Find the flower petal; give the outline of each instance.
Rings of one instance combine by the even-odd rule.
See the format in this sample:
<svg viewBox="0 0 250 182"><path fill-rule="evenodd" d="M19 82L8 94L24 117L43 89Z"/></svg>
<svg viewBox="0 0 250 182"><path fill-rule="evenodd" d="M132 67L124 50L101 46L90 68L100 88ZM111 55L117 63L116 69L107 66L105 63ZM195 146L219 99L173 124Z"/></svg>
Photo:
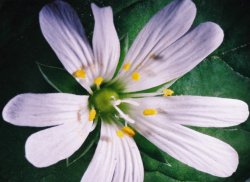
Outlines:
<svg viewBox="0 0 250 182"><path fill-rule="evenodd" d="M191 26L196 14L196 8L194 4L191 0L175 0L156 14L150 20L146 25L140 32L133 43L127 54L123 65L127 64L131 64L130 71L120 70L120 77L123 78L129 77L129 80L131 80L131 72L134 72L138 68L146 63L145 66L149 68L147 62L154 62L161 63L162 58L160 58L158 54L164 50L172 44L188 31ZM140 87L134 90L140 89L143 85L138 81ZM133 91L129 86L128 90Z"/></svg>
<svg viewBox="0 0 250 182"><path fill-rule="evenodd" d="M130 182L143 182L144 176L144 172L142 160L137 146L134 140L130 137L125 135L125 136L116 140L117 152L117 157L118 159L117 164L115 170L114 176L112 180L112 181L117 182L125 182L123 181Z"/></svg>
<svg viewBox="0 0 250 182"><path fill-rule="evenodd" d="M75 151L79 149L87 137L92 128L92 123L87 120L88 116L86 113L82 122L69 123L47 129L41 131L31 135L28 139L25 146L25 151L27 160L35 166L38 167L46 167L56 163L61 160L65 159L71 156Z"/></svg>
<svg viewBox="0 0 250 182"><path fill-rule="evenodd" d="M134 126L140 133L159 148L178 160L196 169L215 176L223 177L227 177L231 175L237 168L239 162L237 152L229 145L217 139L207 135L197 132L193 130L177 124L160 120L155 121L153 118L149 119L141 118Z"/></svg>
<svg viewBox="0 0 250 182"><path fill-rule="evenodd" d="M110 182L110 181L117 182L142 182L144 177L144 173L143 166L140 154L138 149L133 139L125 134L122 138L118 137L116 133L119 127L113 123L113 125L103 122L102 125L100 141L99 141L93 158L82 179L83 182L87 181Z"/></svg>
<svg viewBox="0 0 250 182"><path fill-rule="evenodd" d="M117 163L116 152L115 139L115 133L113 130L112 125L110 125L104 122L102 122L101 133L100 139L97 146L94 156L90 163L81 180L82 182L93 181L104 182L108 182L112 181L116 163Z"/></svg>
<svg viewBox="0 0 250 182"><path fill-rule="evenodd" d="M77 14L71 6L67 3L63 1L55 1L43 7L39 15L39 19L42 32L44 36L64 66L67 71L71 74L80 69L84 67L88 78L91 78L92 71L90 67L92 66L93 58L93 54L90 46L86 37L82 26L79 18Z"/></svg>
<svg viewBox="0 0 250 182"><path fill-rule="evenodd" d="M22 94L18 95L10 100L4 108L2 113L4 120L12 124L20 126L28 126L37 127L52 126L72 122L76 122L80 119L82 112L88 113L87 103L88 101L88 96L81 96L70 94L54 93L56 94Z"/></svg>
<svg viewBox="0 0 250 182"><path fill-rule="evenodd" d="M93 48L95 60L98 62L97 69L98 69L97 73L100 74L95 76L102 76L107 79L111 79L113 76L117 65L119 60L120 52L120 45L118 36L114 26L113 19L113 15L111 7L100 8L96 6L96 5L92 3L91 5L94 16L95 22L95 24L93 36Z"/></svg>
<svg viewBox="0 0 250 182"><path fill-rule="evenodd" d="M168 47L160 51L153 52L157 56L160 58L157 60L150 60L146 61L138 67L136 71L140 74L141 79L136 81L131 79L132 78L128 76L124 78L127 83L127 90L130 91L144 90L153 87L157 86L176 79L182 76L191 70L205 58L211 53L222 43L224 34L221 28L216 24L211 22L207 22L201 24L191 31L179 39L174 43Z"/></svg>
<svg viewBox="0 0 250 182"><path fill-rule="evenodd" d="M147 98L133 99L140 104L140 107L135 107L134 110L135 110L134 115L138 115L144 118L143 113L144 109L150 108L154 108L158 110L158 114L154 116L151 116L153 120L161 120L166 122L179 124L192 126L207 127L227 127L237 125L247 120L249 114L248 107L246 103L242 101L234 99L229 99L213 97L191 96L171 96L169 97L149 97Z"/></svg>

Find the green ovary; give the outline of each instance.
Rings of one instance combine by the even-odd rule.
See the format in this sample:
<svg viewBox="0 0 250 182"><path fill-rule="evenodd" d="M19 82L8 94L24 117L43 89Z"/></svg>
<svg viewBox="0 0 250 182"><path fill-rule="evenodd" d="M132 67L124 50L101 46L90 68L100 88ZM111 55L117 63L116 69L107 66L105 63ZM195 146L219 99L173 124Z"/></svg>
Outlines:
<svg viewBox="0 0 250 182"><path fill-rule="evenodd" d="M115 112L115 110L112 104L115 98L116 100L119 99L119 95L113 90L109 88L104 88L99 90L98 90L94 92L93 96L91 98L91 102L97 110L101 115L104 114L111 114Z"/></svg>
<svg viewBox="0 0 250 182"><path fill-rule="evenodd" d="M97 111L97 115L102 118L102 121L108 122L121 121L121 117L120 119L114 116L119 116L119 114L114 107L113 104L115 100L126 99L127 95L123 93L124 89L122 82L106 83L105 82L99 87L101 88L96 88L94 85L92 88L94 93L90 96L89 101L89 109L93 108ZM125 113L129 113L129 104L125 103L122 103L117 106L118 107Z"/></svg>

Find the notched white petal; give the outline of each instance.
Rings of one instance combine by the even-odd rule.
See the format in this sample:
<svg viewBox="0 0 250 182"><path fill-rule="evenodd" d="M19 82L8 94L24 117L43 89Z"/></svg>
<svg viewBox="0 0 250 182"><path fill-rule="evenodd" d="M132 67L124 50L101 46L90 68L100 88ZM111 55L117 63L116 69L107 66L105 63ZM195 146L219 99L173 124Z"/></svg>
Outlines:
<svg viewBox="0 0 250 182"><path fill-rule="evenodd" d="M90 131L91 131L92 123L87 120L88 115L85 115L82 122L77 122L65 124L40 131L36 133L31 135L27 140L25 146L25 155L28 161L36 167L46 167L54 164L58 162L71 156L75 151L79 149L87 137Z"/></svg>
<svg viewBox="0 0 250 182"><path fill-rule="evenodd" d="M154 120L163 120L167 122L176 123L184 125L192 126L207 127L228 127L238 125L242 123L248 119L249 113L248 107L246 103L240 100L214 97L188 96L173 96L169 97L153 97L133 99L137 102L140 103L140 107L134 107L134 115L138 114L143 117L142 113L145 108L155 108L159 111L158 115L154 116Z"/></svg>
<svg viewBox="0 0 250 182"><path fill-rule="evenodd" d="M120 54L120 44L118 36L114 26L112 9L109 7L100 8L95 5L92 2L91 7L94 15L95 23L93 35L93 48L95 61L97 61L97 73L100 74L95 76L102 76L106 79L110 79L113 77L116 67L117 66Z"/></svg>
<svg viewBox="0 0 250 182"><path fill-rule="evenodd" d="M177 40L187 32L191 26L196 14L196 8L194 4L191 0L175 0L161 10L155 15L154 15L146 25L140 32L133 43L127 54L123 65L124 69L120 70L119 75L120 79L127 79L128 85L132 84L133 86L127 87L128 91L134 91L146 89L153 86L146 83L148 78L155 76L154 72L159 75L156 70L151 69L154 63L159 65L159 68L166 60L162 56L161 52L166 49ZM141 75L141 81L135 81L131 80L131 74L137 70ZM141 72L146 72L145 74Z"/></svg>
<svg viewBox="0 0 250 182"><path fill-rule="evenodd" d="M203 60L217 48L222 43L224 35L222 29L216 24L211 22L207 22L201 24L173 43L173 44L157 53L155 53L163 58L161 62L152 61L148 61L145 65L140 67L142 68L137 70L140 74L141 79L137 81L132 80L128 77L124 78L127 82L127 91L138 91L138 87L141 91L142 90L157 86L176 79L182 76L191 70Z"/></svg>
<svg viewBox="0 0 250 182"><path fill-rule="evenodd" d="M67 71L71 74L73 74L77 71L83 69L86 73L86 78L84 79L92 80L94 76L92 68L91 68L94 63L93 54L91 48L89 44L80 20L77 14L73 8L67 3L63 1L58 0L51 3L43 7L39 14L39 20L41 29L43 34L45 38L48 42ZM85 84L93 84L87 82ZM89 85L86 86L88 89Z"/></svg>
<svg viewBox="0 0 250 182"><path fill-rule="evenodd" d="M37 127L52 126L61 124L65 123L76 122L78 121L78 114L79 110L85 110L87 113L87 108L88 96L82 96L70 94L55 93L53 94L21 94L16 96L9 101L4 108L2 114L4 120L12 124L20 126L28 126Z"/></svg>
<svg viewBox="0 0 250 182"><path fill-rule="evenodd" d="M104 182L108 182L112 181L113 176L115 168L117 162L116 153L116 147L114 143L115 132L112 130L112 126L103 122L102 121L101 134L100 139L97 146L95 153L90 163L81 180L83 182L93 181Z"/></svg>
<svg viewBox="0 0 250 182"><path fill-rule="evenodd" d="M140 153L133 139L126 135L122 136L118 136L116 132L120 129L117 125L113 124L108 124L104 122L102 124L100 140L99 141L93 158L82 178L81 181L86 182L84 181L113 182L142 182L144 177L144 173L143 166L141 158Z"/></svg>
<svg viewBox="0 0 250 182"><path fill-rule="evenodd" d="M157 121L146 119L142 119L135 123L135 128L144 136L162 150L183 163L196 169L215 176L223 177L227 177L232 175L236 171L239 161L238 155L236 151L229 145L217 139L207 135L199 133L193 130L180 125L169 122L162 121Z"/></svg>
<svg viewBox="0 0 250 182"><path fill-rule="evenodd" d="M124 135L122 138L118 137L116 138L117 154L118 161L115 169L114 176L112 181L115 182L122 182L126 181L127 182L142 182L144 178L144 172L143 165L139 150L134 141L131 137Z"/></svg>

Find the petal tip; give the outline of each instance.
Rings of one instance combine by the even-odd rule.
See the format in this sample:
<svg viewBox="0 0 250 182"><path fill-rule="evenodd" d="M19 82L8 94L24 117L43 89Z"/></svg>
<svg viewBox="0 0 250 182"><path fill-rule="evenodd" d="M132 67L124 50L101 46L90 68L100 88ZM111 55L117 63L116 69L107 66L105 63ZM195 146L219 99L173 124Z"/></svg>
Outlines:
<svg viewBox="0 0 250 182"><path fill-rule="evenodd" d="M38 168L47 167L40 164L42 163L39 163L37 160L36 161L34 156L32 150L30 150L30 146L33 146L29 143L32 143L29 141L31 141L30 139L32 135L26 140L25 147L25 158L34 166Z"/></svg>
<svg viewBox="0 0 250 182"><path fill-rule="evenodd" d="M34 151L32 150L31 149L32 144L31 144L30 140L31 141L30 139L32 135L35 135L33 134L26 140L25 147L25 157L28 161L31 164L35 167L38 168L42 168L50 166L51 165L47 164L40 160L37 160L38 156L37 158L35 154L34 156Z"/></svg>
<svg viewBox="0 0 250 182"><path fill-rule="evenodd" d="M14 112L18 109L16 108L20 108L17 103L20 103L20 101L22 97L22 95L23 95L25 94L22 94L18 95L9 100L7 104L4 107L2 112L2 116L5 121L12 124L16 124L14 123L16 116L16 112Z"/></svg>
<svg viewBox="0 0 250 182"><path fill-rule="evenodd" d="M231 165L225 166L225 169L223 169L216 174L216 176L221 177L225 177L223 178L230 177L235 171L236 173L237 168L239 164L239 157L237 151L230 146L231 150L231 157L227 160L230 160L231 163L229 164Z"/></svg>
<svg viewBox="0 0 250 182"><path fill-rule="evenodd" d="M99 8L95 3L91 3L91 6L92 10Z"/></svg>
<svg viewBox="0 0 250 182"><path fill-rule="evenodd" d="M4 121L8 122L9 119L8 114L8 102L4 107L2 111L2 117Z"/></svg>
<svg viewBox="0 0 250 182"><path fill-rule="evenodd" d="M221 27L217 24L213 22L204 22L206 23L201 23L206 26L208 30L208 34L209 33L211 38L213 38L215 45L216 43L218 47L223 41L224 37L224 32Z"/></svg>
<svg viewBox="0 0 250 182"><path fill-rule="evenodd" d="M243 101L239 100L241 102L241 106L240 106L242 109L242 122L244 122L248 119L249 115L249 109L248 104Z"/></svg>
<svg viewBox="0 0 250 182"><path fill-rule="evenodd" d="M247 103L241 100L235 99L230 99L233 101L232 106L234 109L234 113L231 114L235 114L239 116L237 120L236 119L237 123L236 121L235 125L238 125L244 122L248 119L249 115L249 108Z"/></svg>
<svg viewBox="0 0 250 182"><path fill-rule="evenodd" d="M192 14L194 17L194 19L197 11L197 9L195 3L191 0L180 0L180 4L185 4L183 5L188 7L189 5L189 8L192 13Z"/></svg>

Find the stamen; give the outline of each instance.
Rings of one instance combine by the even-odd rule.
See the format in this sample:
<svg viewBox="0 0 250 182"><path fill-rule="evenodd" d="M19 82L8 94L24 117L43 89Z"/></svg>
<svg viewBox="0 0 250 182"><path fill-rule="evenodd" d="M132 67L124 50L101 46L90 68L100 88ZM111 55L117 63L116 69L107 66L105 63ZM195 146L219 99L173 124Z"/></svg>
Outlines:
<svg viewBox="0 0 250 182"><path fill-rule="evenodd" d="M130 100L120 100L119 98L117 101L113 95L111 98L113 100L112 103L113 106L119 114L121 118L122 118L126 121L130 122L131 123L135 123L135 122L132 118L128 117L130 116L126 114L117 106L120 105L122 103L126 102L134 105L139 105L138 103Z"/></svg>
<svg viewBox="0 0 250 182"><path fill-rule="evenodd" d="M123 138L124 136L124 135L123 131L119 130L117 130L116 133L118 137Z"/></svg>
<svg viewBox="0 0 250 182"><path fill-rule="evenodd" d="M86 74L85 70L81 69L78 70L73 73L73 76L77 78L82 78L82 79L86 77Z"/></svg>
<svg viewBox="0 0 250 182"><path fill-rule="evenodd" d="M119 101L121 102L119 103L127 103L135 106L139 106L140 104L138 102L128 99L123 99Z"/></svg>
<svg viewBox="0 0 250 182"><path fill-rule="evenodd" d="M93 107L89 112L89 121L91 122L95 119L96 115L96 111Z"/></svg>
<svg viewBox="0 0 250 182"><path fill-rule="evenodd" d="M127 126L126 126L122 128L122 131L131 137L133 137L135 135L135 131L131 128Z"/></svg>
<svg viewBox="0 0 250 182"><path fill-rule="evenodd" d="M123 112L121 109L114 104L113 106L117 111L120 115L121 117L122 118L131 123L135 123L135 121L127 115L124 113Z"/></svg>
<svg viewBox="0 0 250 182"><path fill-rule="evenodd" d="M124 71L128 71L130 69L131 65L130 63L126 63L125 65L124 63L123 69Z"/></svg>
<svg viewBox="0 0 250 182"><path fill-rule="evenodd" d="M122 102L120 103L127 103L135 106L139 106L139 103L135 101L128 99L124 99L120 101Z"/></svg>
<svg viewBox="0 0 250 182"><path fill-rule="evenodd" d="M156 115L158 114L158 111L155 109L146 109L143 111L143 115L147 116Z"/></svg>
<svg viewBox="0 0 250 182"><path fill-rule="evenodd" d="M136 81L140 80L140 73L139 72L135 72L132 74L132 78L135 82Z"/></svg>
<svg viewBox="0 0 250 182"><path fill-rule="evenodd" d="M129 92L129 97L132 98L137 97L135 98L142 97L151 97L158 96L162 95L162 91L161 93L157 92L153 92L155 93L132 93L130 94Z"/></svg>
<svg viewBox="0 0 250 182"><path fill-rule="evenodd" d="M172 96L174 93L174 91L170 89L164 89L163 92L163 96Z"/></svg>
<svg viewBox="0 0 250 182"><path fill-rule="evenodd" d="M98 88L102 83L104 79L102 78L104 77L98 77L96 78L95 78L94 82Z"/></svg>
<svg viewBox="0 0 250 182"><path fill-rule="evenodd" d="M116 106L121 104L122 103L127 103L135 106L139 106L139 103L135 101L129 99L125 99L121 100L120 99L116 100L114 96L111 96L111 99L113 99L113 104L116 105Z"/></svg>
<svg viewBox="0 0 250 182"><path fill-rule="evenodd" d="M117 99L113 96L111 96L112 101L113 105L117 105L116 106L121 104L122 101L120 99L116 100Z"/></svg>

